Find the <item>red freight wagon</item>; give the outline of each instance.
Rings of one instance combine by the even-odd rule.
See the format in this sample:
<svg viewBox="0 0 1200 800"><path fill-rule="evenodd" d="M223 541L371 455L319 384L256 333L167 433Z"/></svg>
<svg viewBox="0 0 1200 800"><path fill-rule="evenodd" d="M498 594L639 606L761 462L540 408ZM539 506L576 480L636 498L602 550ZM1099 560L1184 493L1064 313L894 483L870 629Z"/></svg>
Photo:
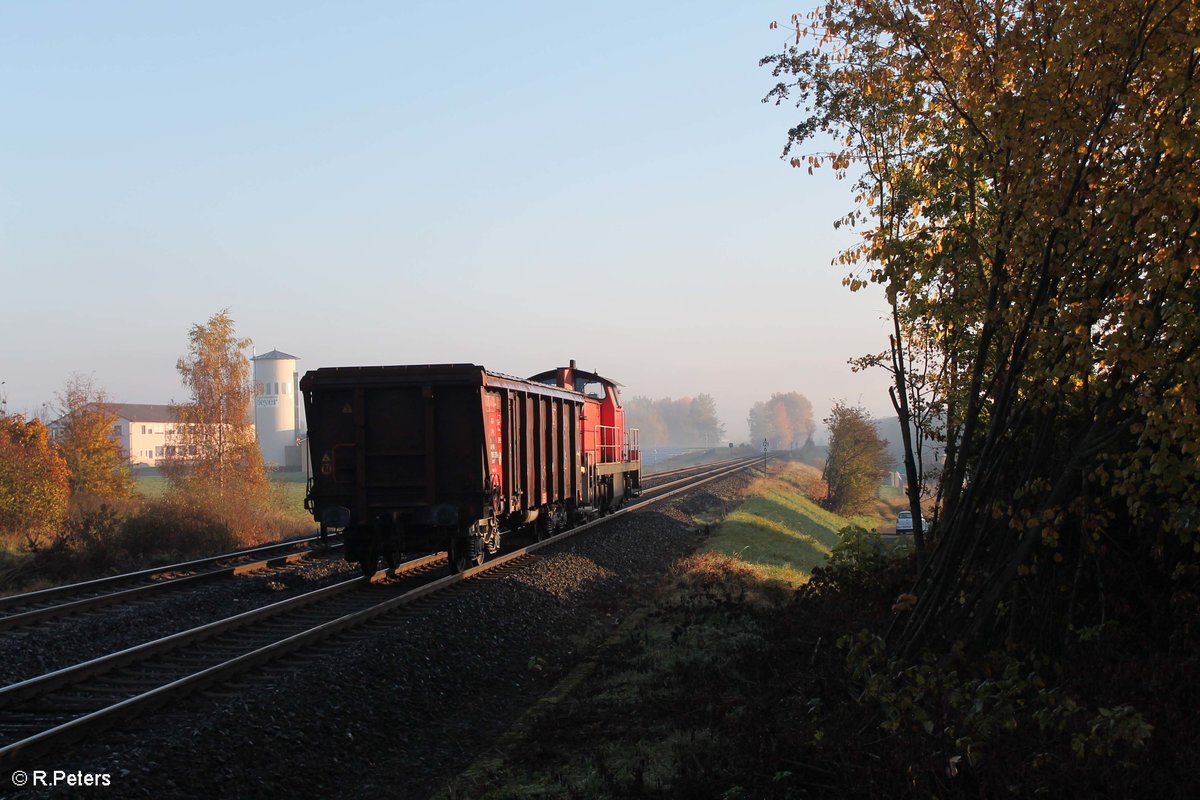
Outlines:
<svg viewBox="0 0 1200 800"><path fill-rule="evenodd" d="M636 431L625 431L615 383L590 373L575 373L572 367L545 373L527 382L468 364L324 368L308 372L299 384L304 397L313 472L305 504L324 530L343 529L346 560L361 563L364 574L373 573L381 556L394 566L401 553L448 549L452 571L460 571L497 551L502 531L524 528L541 538L592 514L603 512L640 488Z"/></svg>

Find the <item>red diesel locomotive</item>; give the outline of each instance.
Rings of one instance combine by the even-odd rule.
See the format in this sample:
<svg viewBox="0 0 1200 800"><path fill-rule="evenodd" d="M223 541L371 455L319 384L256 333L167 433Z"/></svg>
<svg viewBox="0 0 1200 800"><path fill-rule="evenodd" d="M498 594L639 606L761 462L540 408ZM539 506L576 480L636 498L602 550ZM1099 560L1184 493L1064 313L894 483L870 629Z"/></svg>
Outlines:
<svg viewBox="0 0 1200 800"><path fill-rule="evenodd" d="M502 532L525 529L539 539L617 506L625 497L640 494L640 457L637 430L626 427L617 384L597 374L578 370L573 359L569 366L541 373L523 381L468 364L323 368L307 372L300 382L307 418L312 472L305 503L323 532L342 529L346 560L359 563L365 576L374 572L381 557L394 567L403 553L447 550L452 573L483 562L486 554L498 551Z"/></svg>

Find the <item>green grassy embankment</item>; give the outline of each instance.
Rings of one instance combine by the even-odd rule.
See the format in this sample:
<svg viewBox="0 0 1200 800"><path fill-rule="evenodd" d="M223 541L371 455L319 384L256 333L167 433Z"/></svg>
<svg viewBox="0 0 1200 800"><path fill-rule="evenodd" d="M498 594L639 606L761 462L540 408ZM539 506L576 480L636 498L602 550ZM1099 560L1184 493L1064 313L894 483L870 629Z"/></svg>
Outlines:
<svg viewBox="0 0 1200 800"><path fill-rule="evenodd" d="M768 476L759 478L747 488L745 500L721 524L701 551L732 555L757 571L766 579L780 580L793 586L806 582L814 568L821 565L838 541L838 531L850 523L871 530L885 523L882 517L871 515L846 518L824 509L808 498L820 480L820 471L797 461L776 462Z"/></svg>

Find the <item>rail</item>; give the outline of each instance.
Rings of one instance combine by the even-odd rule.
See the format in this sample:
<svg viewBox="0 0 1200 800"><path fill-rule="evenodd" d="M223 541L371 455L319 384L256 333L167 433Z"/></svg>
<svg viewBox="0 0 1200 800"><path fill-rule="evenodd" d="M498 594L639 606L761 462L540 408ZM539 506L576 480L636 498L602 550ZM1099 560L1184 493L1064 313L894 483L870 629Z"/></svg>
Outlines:
<svg viewBox="0 0 1200 800"><path fill-rule="evenodd" d="M0 631L6 631L26 625L108 605L127 602L149 595L219 578L240 575L328 554L341 546L339 542L319 550L297 548L318 543L319 537L314 536L240 550L208 557L67 585L7 596L0 598Z"/></svg>

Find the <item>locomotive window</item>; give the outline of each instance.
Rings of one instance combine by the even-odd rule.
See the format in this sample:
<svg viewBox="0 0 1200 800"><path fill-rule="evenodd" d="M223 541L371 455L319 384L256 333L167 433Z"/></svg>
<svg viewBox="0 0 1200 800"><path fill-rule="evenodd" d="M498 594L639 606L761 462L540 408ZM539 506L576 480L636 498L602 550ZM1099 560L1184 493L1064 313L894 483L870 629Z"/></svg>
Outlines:
<svg viewBox="0 0 1200 800"><path fill-rule="evenodd" d="M605 387L601 382L584 378L577 378L575 381L575 391L579 392L590 398L601 400L605 399Z"/></svg>

